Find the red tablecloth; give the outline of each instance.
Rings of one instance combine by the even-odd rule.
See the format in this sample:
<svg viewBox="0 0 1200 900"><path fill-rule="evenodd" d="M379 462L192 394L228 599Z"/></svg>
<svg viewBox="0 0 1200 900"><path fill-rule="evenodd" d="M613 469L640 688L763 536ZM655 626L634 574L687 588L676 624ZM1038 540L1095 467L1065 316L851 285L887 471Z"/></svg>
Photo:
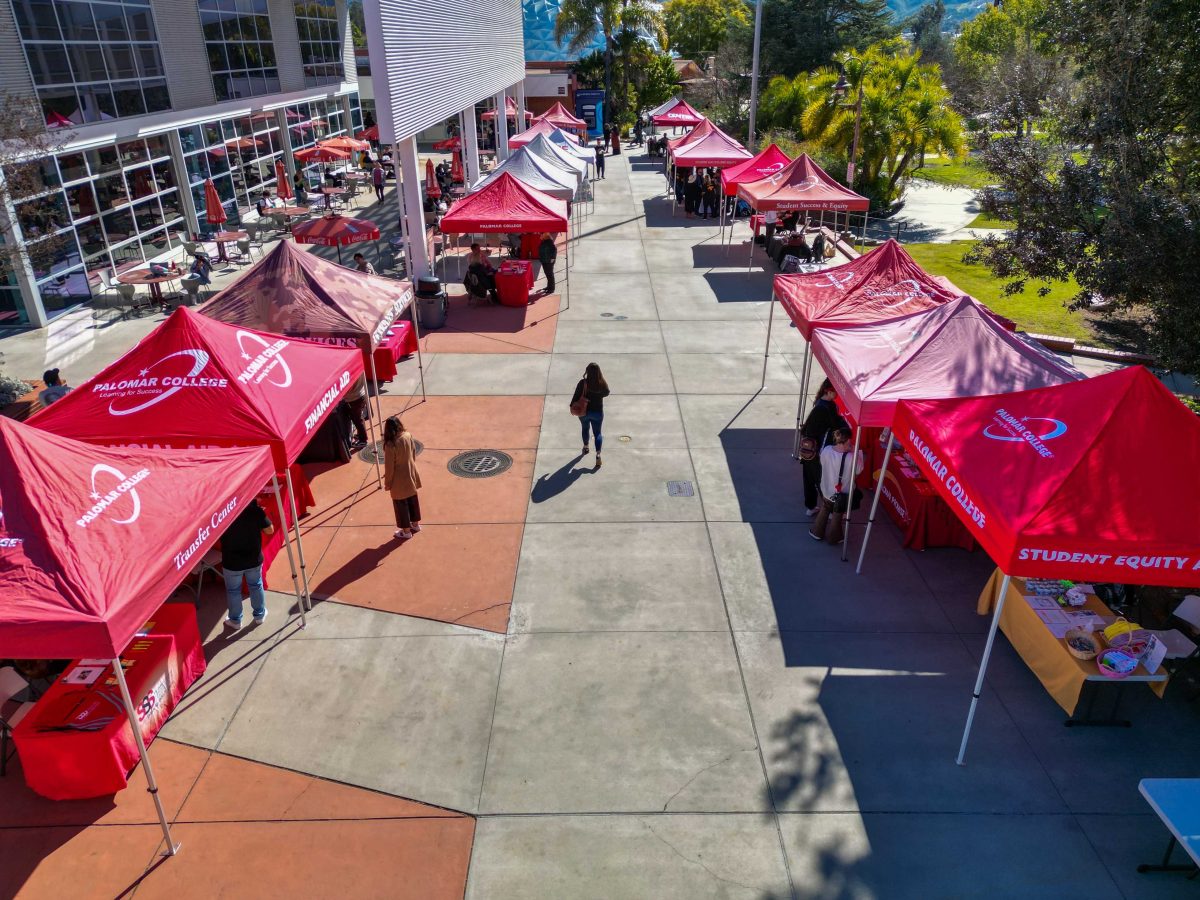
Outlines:
<svg viewBox="0 0 1200 900"><path fill-rule="evenodd" d="M528 305L533 281L533 268L531 262L523 260L506 260L495 273L496 290L502 305L516 307Z"/></svg>
<svg viewBox="0 0 1200 900"><path fill-rule="evenodd" d="M765 220L765 214L752 214L750 217L750 225L755 236L757 237Z"/></svg>
<svg viewBox="0 0 1200 900"><path fill-rule="evenodd" d="M918 551L931 547L958 547L968 550L975 550L976 542L968 530L914 466L906 465L898 460L898 452L894 449L887 473L883 481L880 503L904 534L904 546ZM879 478L880 469L876 467L870 470L873 481Z"/></svg>
<svg viewBox="0 0 1200 900"><path fill-rule="evenodd" d="M383 341L374 352L375 375L379 381L390 381L396 376L398 369L396 364L401 358L417 352L417 342L414 329L411 322L396 322L389 330Z"/></svg>
<svg viewBox="0 0 1200 900"><path fill-rule="evenodd" d="M27 784L34 792L53 800L81 799L111 795L126 787L128 774L140 758L110 661L75 660L12 732ZM206 663L202 650L194 606L184 603L165 603L121 655L133 704L139 716L143 738L149 745L187 688L205 671ZM91 684L69 683L73 675L83 675L88 668L99 675Z"/></svg>

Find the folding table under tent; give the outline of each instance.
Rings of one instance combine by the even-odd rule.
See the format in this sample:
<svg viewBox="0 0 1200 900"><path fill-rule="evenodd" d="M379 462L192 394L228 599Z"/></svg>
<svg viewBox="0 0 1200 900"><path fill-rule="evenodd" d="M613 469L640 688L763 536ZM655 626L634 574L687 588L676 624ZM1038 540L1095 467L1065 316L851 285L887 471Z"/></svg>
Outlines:
<svg viewBox="0 0 1200 900"><path fill-rule="evenodd" d="M509 137L510 148L526 144L539 135L551 136L555 131L562 131L569 139L576 140L569 132L549 122L542 120L535 120L532 125L519 133Z"/></svg>
<svg viewBox="0 0 1200 900"><path fill-rule="evenodd" d="M793 160L773 143L750 159L722 170L721 177L722 210L724 210L725 198L736 196L738 186L743 183L748 183L766 178L781 170ZM730 222L730 238L732 234L732 216ZM722 243L724 243L724 230L722 226Z"/></svg>
<svg viewBox="0 0 1200 900"><path fill-rule="evenodd" d="M331 347L219 322L182 306L122 357L29 420L29 424L59 435L90 443L118 447L166 447L179 449L269 446L277 473L282 473L287 484L305 600L312 607L290 468L321 425L364 372L363 357L359 349Z"/></svg>
<svg viewBox="0 0 1200 900"><path fill-rule="evenodd" d="M565 130L586 134L588 125L586 121L571 114L560 102L556 102L547 112L534 117L533 122L538 123L544 122Z"/></svg>
<svg viewBox="0 0 1200 900"><path fill-rule="evenodd" d="M88 445L0 417L0 493L3 497L5 539L0 545L0 657L21 659L110 659L129 727L129 739L120 749L127 772L140 758L166 844L166 856L178 853L145 744L162 725L161 717L147 714L140 723L119 658L142 627L191 571L190 559L200 559L269 482L280 496L268 447L185 451L104 448ZM302 621L305 609L298 587L296 593ZM191 675L203 674L202 656ZM178 562L185 552L189 565Z"/></svg>
<svg viewBox="0 0 1200 900"><path fill-rule="evenodd" d="M719 129L714 127L710 132L677 148L673 155L673 162L676 167L694 168L726 168L750 160L752 156L743 145ZM721 203L721 228L724 223L724 203ZM672 194L672 209L674 212L675 200Z"/></svg>
<svg viewBox="0 0 1200 900"><path fill-rule="evenodd" d="M657 125L684 126L696 126L707 119L681 98L677 98L651 112L650 116L652 124Z"/></svg>
<svg viewBox="0 0 1200 900"><path fill-rule="evenodd" d="M503 233L524 233L543 232L568 234L569 221L566 202L530 187L506 171L489 185L457 202L439 223L440 230L445 234ZM569 269L569 239L566 246L567 264Z"/></svg>
<svg viewBox="0 0 1200 900"><path fill-rule="evenodd" d="M1001 396L899 402L894 426L918 467L999 567L1004 576L983 652L957 761L961 766L1012 576L1200 588L1200 421L1146 368L1135 366L1071 383ZM1154 433L1167 436L1162 442L1147 441Z"/></svg>
<svg viewBox="0 0 1200 900"><path fill-rule="evenodd" d="M940 306L886 321L842 328L815 328L811 334L812 352L822 366L855 428L854 459L861 444L862 427L892 427L898 400L985 396L1059 385L1084 378L1081 373L1044 348L1004 328L987 309L967 295ZM861 570L881 491L876 490L857 566ZM881 483L886 474L895 440L893 427L880 472ZM848 513L841 559L847 559L850 541L850 518Z"/></svg>
<svg viewBox="0 0 1200 900"><path fill-rule="evenodd" d="M374 385L379 384L373 355L396 320L413 306L414 295L411 282L371 275L338 265L301 249L290 241L284 240L196 311L202 315L220 322L334 346L359 348ZM411 316L417 344L417 359L423 399L426 395L417 316ZM376 418L383 421L377 386L376 391Z"/></svg>
<svg viewBox="0 0 1200 900"><path fill-rule="evenodd" d="M738 185L736 195L747 202L755 212L784 211L832 211L836 222L837 213L846 212L848 224L850 211L861 211L864 216L864 230L870 203L869 199L857 194L831 177L806 154L802 154L779 171L761 180ZM753 264L754 243L752 234L748 270Z"/></svg>
<svg viewBox="0 0 1200 900"><path fill-rule="evenodd" d="M514 99L506 95L505 102L506 118L515 120L518 115L517 105ZM495 107L482 113L481 120L494 120L498 116ZM527 121L533 117L532 111L525 110L523 118Z"/></svg>
<svg viewBox="0 0 1200 900"><path fill-rule="evenodd" d="M778 299L806 342L792 456L798 458L801 427L807 403L812 360L811 335L814 327L836 328L880 322L936 307L965 295L945 278L927 274L893 238L882 245L847 263L818 272L776 275L773 281L772 301ZM770 333L774 312L773 301L769 317L768 340L764 350L763 386L765 382Z"/></svg>

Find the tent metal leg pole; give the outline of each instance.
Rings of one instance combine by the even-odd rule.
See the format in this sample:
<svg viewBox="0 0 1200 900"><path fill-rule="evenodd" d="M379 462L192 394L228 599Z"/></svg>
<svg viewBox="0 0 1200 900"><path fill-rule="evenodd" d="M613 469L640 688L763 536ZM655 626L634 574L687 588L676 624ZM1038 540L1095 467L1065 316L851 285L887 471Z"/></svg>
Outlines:
<svg viewBox="0 0 1200 900"><path fill-rule="evenodd" d="M764 357L760 390L765 388L765 384L769 354L770 343L772 334L774 312L776 305L773 293L770 302L770 308L768 324L768 328L764 350Z"/></svg>
<svg viewBox="0 0 1200 900"><path fill-rule="evenodd" d="M379 489L383 488L382 476L378 456L376 452L376 441L374 419L378 419L382 424L382 415L379 384L377 376L377 371L373 351L370 356L371 366L371 379L375 388L375 397L376 415L369 420L371 432L372 453L375 457L375 464Z"/></svg>
<svg viewBox="0 0 1200 900"><path fill-rule="evenodd" d="M856 487L857 475L855 471L860 446L862 431L862 427L860 423L855 429L855 438L854 447L849 466L849 484L843 486L848 488L848 503L843 526L842 560L847 562L850 542L852 517L853 511L852 506L853 494Z"/></svg>
<svg viewBox="0 0 1200 900"><path fill-rule="evenodd" d="M424 376L423 359L421 348L421 336L419 328L417 309L414 305L410 305L411 316L410 317L413 325L414 337L416 343L420 382L423 402L426 400L426 392ZM381 416L381 430L383 420Z"/></svg>
<svg viewBox="0 0 1200 900"><path fill-rule="evenodd" d="M869 210L864 212L864 219L860 238L859 247L861 248L865 247L865 242L869 217Z"/></svg>
<svg viewBox="0 0 1200 900"><path fill-rule="evenodd" d="M1005 574L1000 589L977 677L959 751L956 762L960 766L964 765L965 754L977 707L980 697L997 630L1011 581L1011 575Z"/></svg>
<svg viewBox="0 0 1200 900"><path fill-rule="evenodd" d="M302 629L307 627L305 606L300 586L296 562L290 539L290 530L285 528L283 536L291 574ZM272 476L272 489L275 496L281 523L285 523L287 519L282 499L282 494L277 475Z"/></svg>
<svg viewBox="0 0 1200 900"><path fill-rule="evenodd" d="M752 225L751 228L749 238L749 251L747 272L750 273L752 270L755 245L755 235ZM753 217L753 210L751 214Z"/></svg>
<svg viewBox="0 0 1200 900"><path fill-rule="evenodd" d="M147 782L147 790L152 796L167 848L164 855L173 856L177 854L181 845L174 842L164 807L158 793L158 786L155 778L142 732L135 711L119 655L112 662L128 720L136 743Z"/></svg>
<svg viewBox="0 0 1200 900"><path fill-rule="evenodd" d="M875 484L874 494L856 568L856 574L861 574L864 558L879 504L885 477L895 441L894 433L889 432L889 440L885 451L885 455L878 479Z"/></svg>
<svg viewBox="0 0 1200 900"><path fill-rule="evenodd" d="M793 459L799 459L799 453L804 413L807 396L808 370L811 363L811 352L810 347L806 342L804 362L802 366L801 387L798 400L797 413L792 455Z"/></svg>
<svg viewBox="0 0 1200 900"><path fill-rule="evenodd" d="M296 539L297 551L300 564L301 580L304 591L304 596L308 610L312 609L311 594L307 578L306 563L294 494L294 487L289 468L284 470L288 491L288 497L293 520L293 525Z"/></svg>

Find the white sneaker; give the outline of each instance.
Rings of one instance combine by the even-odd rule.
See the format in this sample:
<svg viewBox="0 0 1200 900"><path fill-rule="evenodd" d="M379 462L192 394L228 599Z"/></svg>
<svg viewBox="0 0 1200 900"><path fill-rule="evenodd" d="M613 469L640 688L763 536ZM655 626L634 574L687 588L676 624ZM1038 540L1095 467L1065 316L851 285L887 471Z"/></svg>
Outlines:
<svg viewBox="0 0 1200 900"><path fill-rule="evenodd" d="M255 615L253 618L253 623L256 625L262 625L267 617L269 611L265 610L259 615Z"/></svg>
<svg viewBox="0 0 1200 900"><path fill-rule="evenodd" d="M242 625L240 620L234 620L227 617L224 621L224 626L229 629L235 631L240 629Z"/></svg>

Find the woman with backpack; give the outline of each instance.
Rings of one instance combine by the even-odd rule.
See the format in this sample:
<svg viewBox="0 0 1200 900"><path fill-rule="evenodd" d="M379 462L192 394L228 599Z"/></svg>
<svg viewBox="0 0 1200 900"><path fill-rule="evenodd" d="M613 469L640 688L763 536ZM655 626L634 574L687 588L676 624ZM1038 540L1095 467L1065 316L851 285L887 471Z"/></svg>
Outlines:
<svg viewBox="0 0 1200 900"><path fill-rule="evenodd" d="M582 430L583 447L580 455L586 455L589 451L589 426L595 439L596 453L596 469L602 466L601 452L602 446L603 400L609 395L610 391L599 367L594 361L586 366L584 376L578 382L573 395L570 407L572 413L580 418Z"/></svg>

